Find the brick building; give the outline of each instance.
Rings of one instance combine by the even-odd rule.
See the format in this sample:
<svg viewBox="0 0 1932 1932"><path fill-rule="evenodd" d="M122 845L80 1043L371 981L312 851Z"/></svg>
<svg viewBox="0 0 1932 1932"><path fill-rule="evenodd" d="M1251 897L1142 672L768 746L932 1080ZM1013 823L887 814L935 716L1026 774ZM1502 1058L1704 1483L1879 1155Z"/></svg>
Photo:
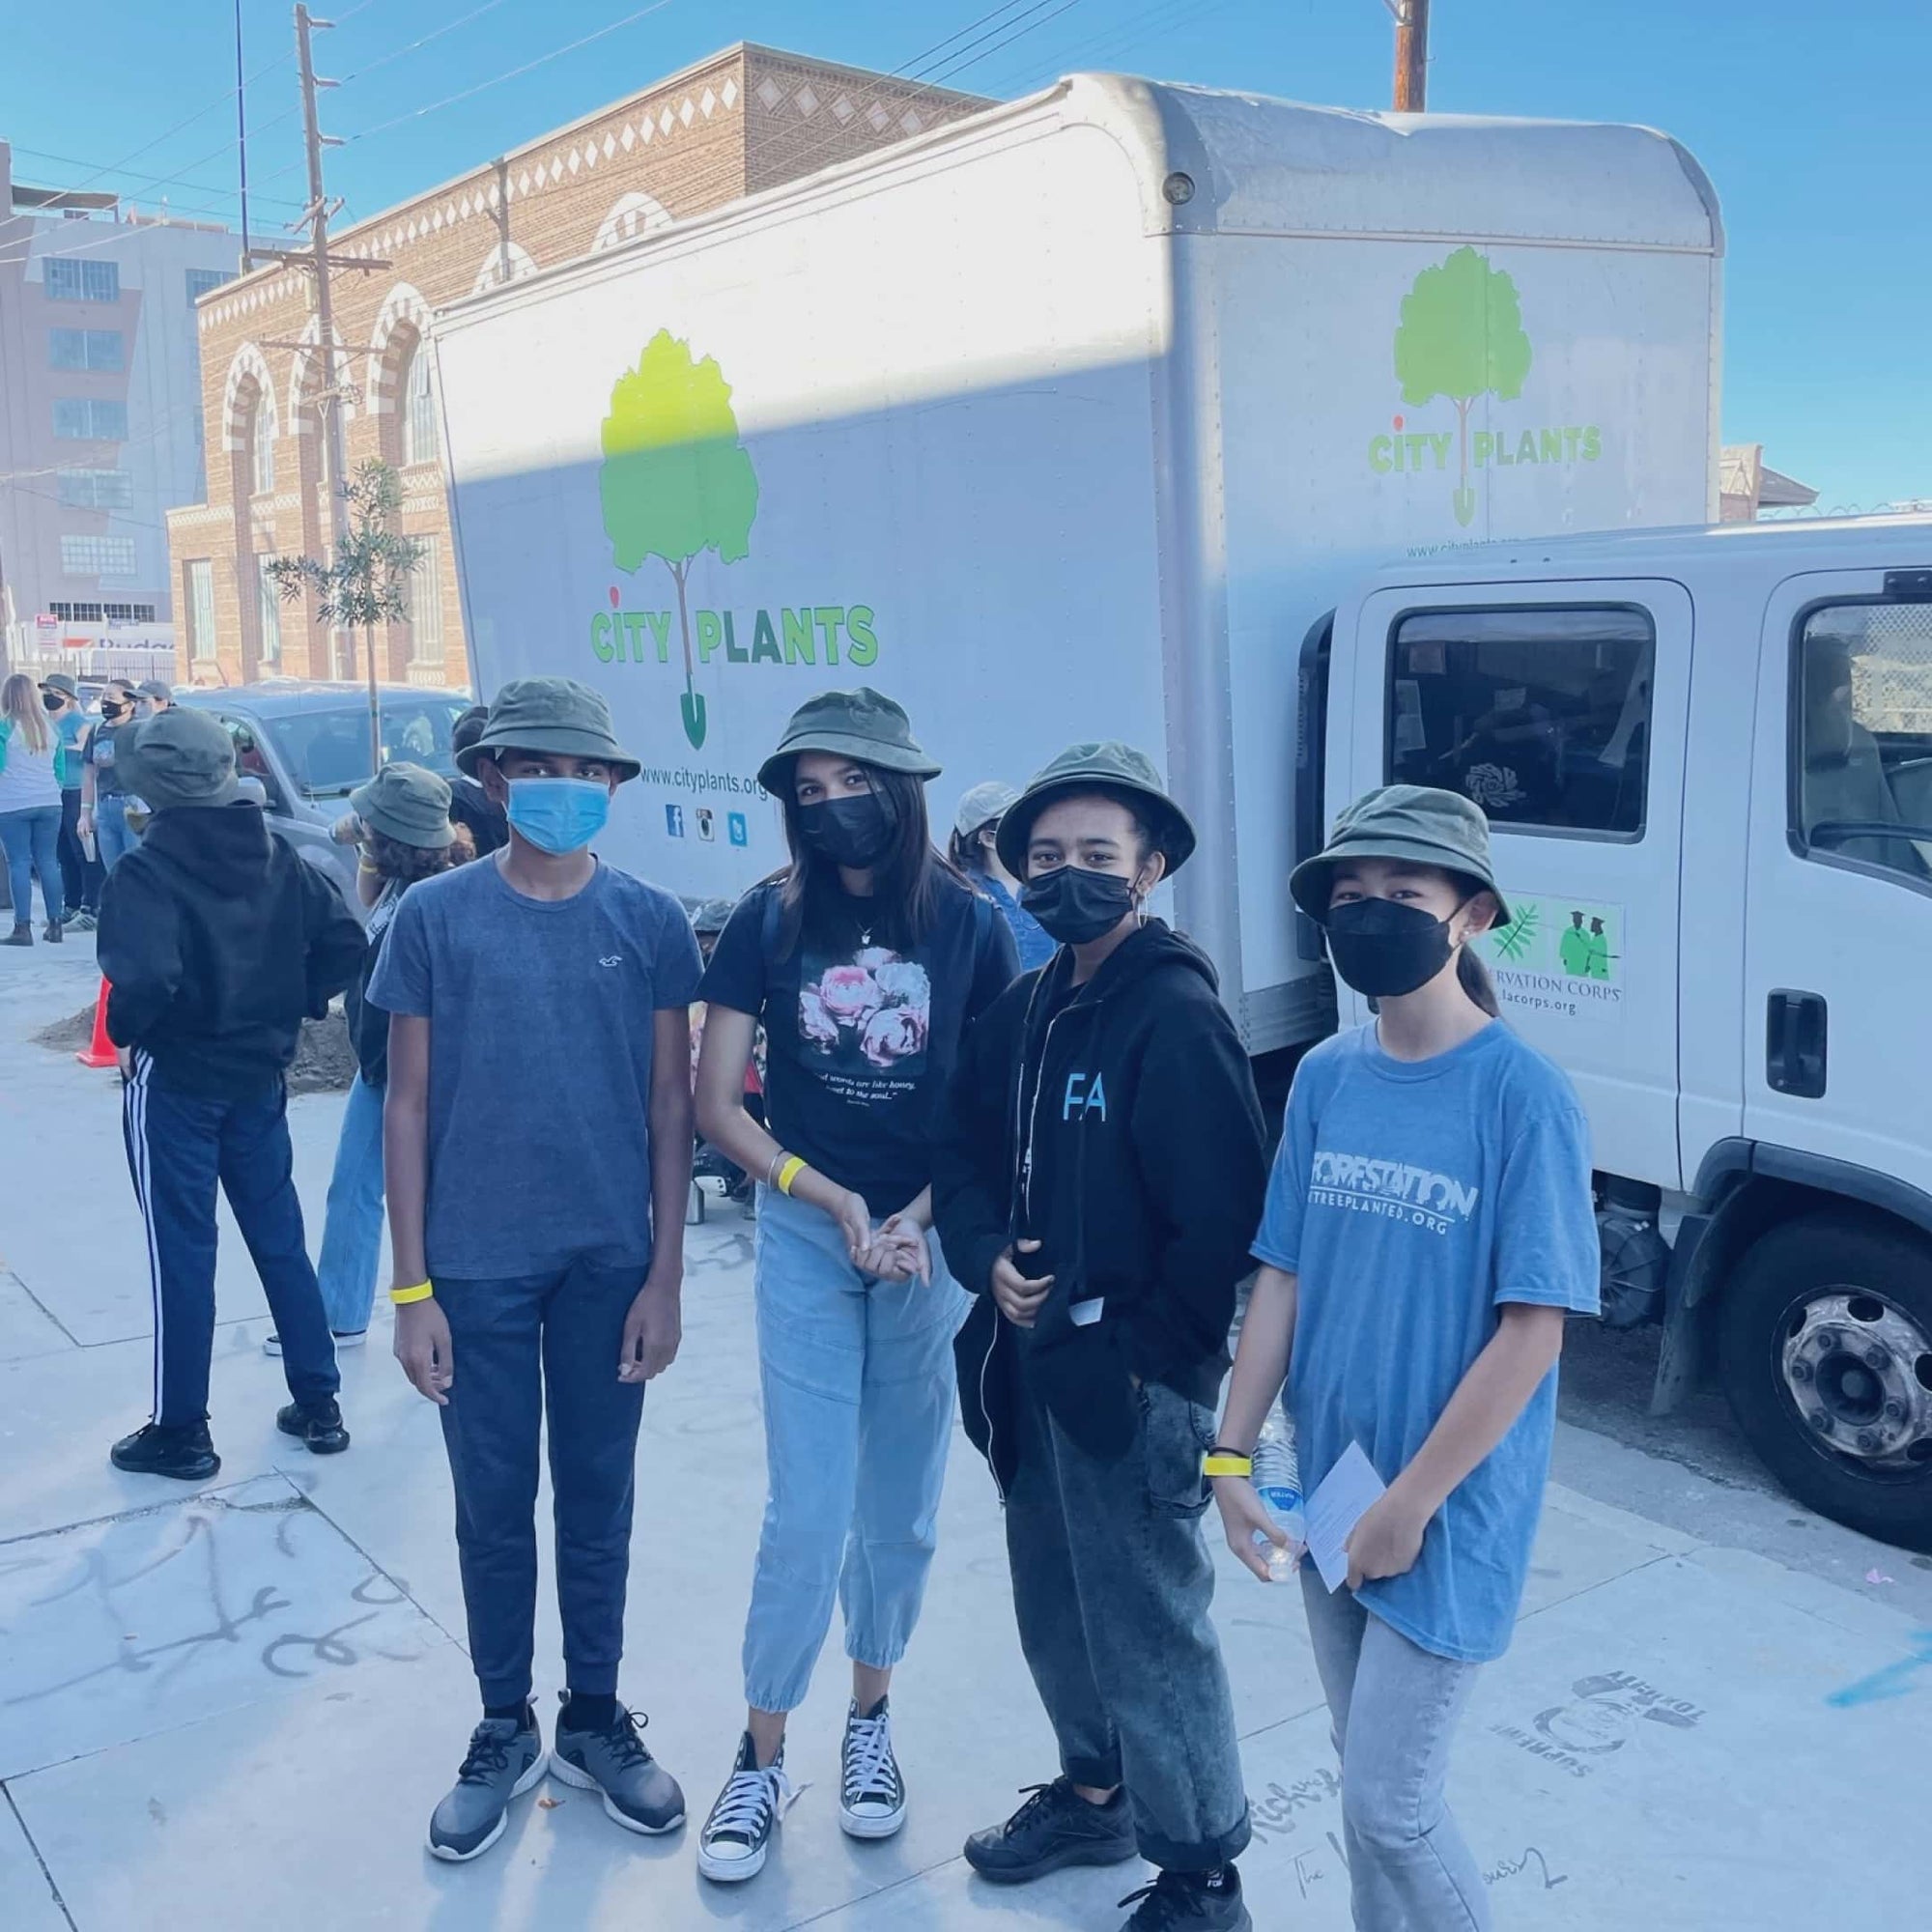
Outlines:
<svg viewBox="0 0 1932 1932"><path fill-rule="evenodd" d="M464 684L468 674L429 358L416 353L434 308L874 150L986 105L982 99L742 43L375 217L330 233L333 252L386 261L382 270L337 270L330 283L348 468L379 456L399 469L406 496L401 528L427 545L411 595L411 616L378 639L379 674L397 683ZM322 486L325 375L311 272L274 265L231 282L198 303L208 499L167 515L180 681L212 686L272 676L359 676L361 639L330 637L307 606L280 605L263 564L278 554L326 555L329 522Z"/></svg>

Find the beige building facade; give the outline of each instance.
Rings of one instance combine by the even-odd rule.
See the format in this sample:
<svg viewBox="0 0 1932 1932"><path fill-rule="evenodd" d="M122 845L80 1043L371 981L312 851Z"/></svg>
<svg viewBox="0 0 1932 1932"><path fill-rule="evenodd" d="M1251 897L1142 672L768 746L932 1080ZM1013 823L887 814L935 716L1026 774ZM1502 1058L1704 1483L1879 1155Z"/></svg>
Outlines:
<svg viewBox="0 0 1932 1932"><path fill-rule="evenodd" d="M425 546L411 590L409 617L377 636L378 675L389 681L457 687L469 681L435 398L422 344L430 314L439 307L902 139L988 104L979 99L743 43L375 217L330 233L332 252L384 262L380 270L336 269L331 279L336 394L328 395L312 272L296 266L260 268L199 302L207 498L167 516L180 681L209 687L276 676L361 676L362 639L330 635L307 604L282 605L265 566L276 556L326 556L330 524L324 487L326 408L341 409L349 473L370 457L394 465L403 480L402 530Z"/></svg>

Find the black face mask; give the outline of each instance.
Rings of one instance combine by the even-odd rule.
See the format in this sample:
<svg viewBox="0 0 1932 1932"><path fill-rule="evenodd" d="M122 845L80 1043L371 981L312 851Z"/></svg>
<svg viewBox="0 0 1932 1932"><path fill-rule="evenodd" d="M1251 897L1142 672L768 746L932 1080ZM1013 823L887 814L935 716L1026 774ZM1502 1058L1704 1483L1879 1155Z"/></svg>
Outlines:
<svg viewBox="0 0 1932 1932"><path fill-rule="evenodd" d="M1411 993L1435 978L1448 963L1454 952L1447 921L1437 921L1422 908L1372 897L1331 907L1325 924L1329 953L1336 973L1353 989L1369 998L1393 998Z"/></svg>
<svg viewBox="0 0 1932 1932"><path fill-rule="evenodd" d="M63 707L65 700L61 695L54 693L43 693L43 707L50 712L57 712Z"/></svg>
<svg viewBox="0 0 1932 1932"><path fill-rule="evenodd" d="M803 806L798 810L799 835L809 849L840 867L861 870L876 864L889 851L898 832L896 814L884 794L877 791Z"/></svg>
<svg viewBox="0 0 1932 1932"><path fill-rule="evenodd" d="M1077 946L1098 939L1118 925L1137 905L1132 881L1117 875L1065 865L1027 883L1020 895L1020 905L1059 943Z"/></svg>
<svg viewBox="0 0 1932 1932"><path fill-rule="evenodd" d="M123 714L124 706L103 700L99 706L100 715L103 721L109 723L117 722Z"/></svg>

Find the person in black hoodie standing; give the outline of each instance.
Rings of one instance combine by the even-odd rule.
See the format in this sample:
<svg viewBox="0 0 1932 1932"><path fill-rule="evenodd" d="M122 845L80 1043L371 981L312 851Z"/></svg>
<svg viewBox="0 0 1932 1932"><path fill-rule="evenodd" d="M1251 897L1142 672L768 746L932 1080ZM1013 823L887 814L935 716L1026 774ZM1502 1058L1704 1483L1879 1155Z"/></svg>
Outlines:
<svg viewBox="0 0 1932 1932"><path fill-rule="evenodd" d="M217 1182L227 1198L262 1280L281 1343L290 1402L276 1424L319 1455L346 1449L335 1357L294 1185L284 1081L304 1016L320 1017L353 978L364 952L361 929L327 881L269 834L261 808L239 800L232 742L218 722L200 711L173 708L121 734L122 780L153 809L151 827L103 884L97 951L109 989L106 1023L124 1070L124 1134L137 1201L145 1219L156 1327L152 1421L114 1444L110 1459L120 1469L203 1481L218 1471L207 1412L214 1308Z"/></svg>
<svg viewBox="0 0 1932 1932"><path fill-rule="evenodd" d="M1001 820L1000 859L1026 885L1020 901L1061 944L1052 962L1017 981L979 1021L963 1049L935 1159L934 1222L962 1282L980 1296L958 1339L963 1422L1002 1489L1021 1645L1059 1742L1063 1775L965 1847L968 1862L989 1881L1017 1884L1072 1863L1111 1864L1140 1855L1159 1869L1155 1882L1132 1897L1131 1932L1218 1932L1251 1925L1234 1861L1248 1842L1249 1823L1228 1683L1208 1614L1214 1577L1199 1520L1209 1497L1202 1459L1211 1443L1237 1283L1250 1269L1243 1232L1264 1198L1264 1124L1245 1057L1205 956L1146 911L1147 896L1191 854L1196 835L1144 754L1119 744L1080 744L1049 764Z"/></svg>

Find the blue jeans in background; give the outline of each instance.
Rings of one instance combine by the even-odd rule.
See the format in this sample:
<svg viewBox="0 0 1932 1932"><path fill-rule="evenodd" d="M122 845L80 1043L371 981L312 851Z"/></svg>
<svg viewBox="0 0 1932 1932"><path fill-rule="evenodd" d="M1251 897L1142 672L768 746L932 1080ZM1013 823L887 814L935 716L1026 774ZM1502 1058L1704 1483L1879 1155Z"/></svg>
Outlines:
<svg viewBox="0 0 1932 1932"><path fill-rule="evenodd" d="M648 1270L575 1263L560 1272L489 1280L434 1276L436 1296L450 1325L453 1378L440 1418L454 1487L458 1547L471 1660L485 1707L518 1706L531 1693L537 1568L535 1517L541 1439L547 1407L556 1575L568 1689L588 1695L614 1694L621 1656L642 1385L617 1379L625 1321Z"/></svg>
<svg viewBox="0 0 1932 1932"><path fill-rule="evenodd" d="M803 1702L838 1600L843 1611L847 1656L881 1670L899 1662L917 1622L936 1539L936 1520L952 1430L955 1385L952 1343L970 1304L931 1238L932 1281L897 1285L862 1276L853 1266L838 1225L816 1208L761 1187L756 1235L754 1284L769 1490L743 1649L747 1702L754 1709L786 1713Z"/></svg>
<svg viewBox="0 0 1932 1932"><path fill-rule="evenodd" d="M352 1084L343 1114L327 1205L318 1278L330 1327L338 1335L359 1334L368 1327L380 1263L384 1199L383 1130L384 1089L372 1086L358 1074Z"/></svg>
<svg viewBox="0 0 1932 1932"><path fill-rule="evenodd" d="M0 847L4 847L9 872L14 923L23 924L31 922L31 883L33 873L38 870L47 921L58 925L63 921L65 885L58 852L61 813L59 806L43 806L0 813Z"/></svg>
<svg viewBox="0 0 1932 1932"><path fill-rule="evenodd" d="M120 858L139 843L139 838L127 824L125 795L111 794L98 799L94 810L97 852L104 871L111 870Z"/></svg>
<svg viewBox="0 0 1932 1932"><path fill-rule="evenodd" d="M1446 1806L1444 1792L1449 1748L1480 1666L1430 1654L1364 1608L1347 1585L1329 1593L1311 1559L1300 1568L1312 1650L1331 1715L1333 1740L1342 1762L1343 1824L1356 1932L1411 1932L1411 1928L1464 1928L1464 1932L1489 1932L1492 1922L1480 1868Z"/></svg>

